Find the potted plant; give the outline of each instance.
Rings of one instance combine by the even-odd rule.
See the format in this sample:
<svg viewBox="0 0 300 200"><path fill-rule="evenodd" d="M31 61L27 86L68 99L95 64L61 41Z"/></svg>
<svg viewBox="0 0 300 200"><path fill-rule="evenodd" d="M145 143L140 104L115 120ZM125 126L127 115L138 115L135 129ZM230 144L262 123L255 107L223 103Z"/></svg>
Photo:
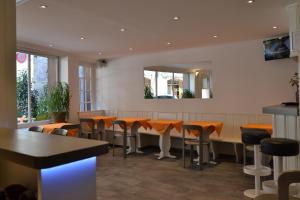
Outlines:
<svg viewBox="0 0 300 200"><path fill-rule="evenodd" d="M55 123L66 122L69 112L69 107L70 99L69 86L67 83L59 82L57 84L50 89L48 97L48 107L51 114L52 118Z"/></svg>
<svg viewBox="0 0 300 200"><path fill-rule="evenodd" d="M189 90L188 89L184 89L183 93L182 94L182 98L195 98L194 94Z"/></svg>
<svg viewBox="0 0 300 200"><path fill-rule="evenodd" d="M299 77L297 72L295 73L294 74L290 80L290 82L289 82L292 87L296 86L296 101L298 104L299 100Z"/></svg>
<svg viewBox="0 0 300 200"><path fill-rule="evenodd" d="M147 99L153 99L153 93L151 91L151 87L148 85L147 84L144 88L144 98Z"/></svg>

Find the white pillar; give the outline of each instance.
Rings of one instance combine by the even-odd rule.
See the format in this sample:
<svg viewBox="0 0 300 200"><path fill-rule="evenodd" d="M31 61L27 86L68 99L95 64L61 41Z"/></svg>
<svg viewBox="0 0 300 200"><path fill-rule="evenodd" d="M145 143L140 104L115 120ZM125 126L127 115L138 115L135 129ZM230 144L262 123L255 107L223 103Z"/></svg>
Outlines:
<svg viewBox="0 0 300 200"><path fill-rule="evenodd" d="M1 0L0 3L0 92L1 96L0 101L0 127L16 128L17 124L16 119L16 0Z"/></svg>

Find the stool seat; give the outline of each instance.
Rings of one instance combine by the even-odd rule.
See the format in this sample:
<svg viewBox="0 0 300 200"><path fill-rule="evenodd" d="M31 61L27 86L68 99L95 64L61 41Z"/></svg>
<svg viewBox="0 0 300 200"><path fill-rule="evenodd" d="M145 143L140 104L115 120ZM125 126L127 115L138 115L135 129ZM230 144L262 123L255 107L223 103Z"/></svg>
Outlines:
<svg viewBox="0 0 300 200"><path fill-rule="evenodd" d="M289 139L285 138L269 138L267 139L263 139L261 142L261 149L262 153L274 156L279 156L283 157L284 156L295 156L299 154L299 142L296 140Z"/></svg>
<svg viewBox="0 0 300 200"><path fill-rule="evenodd" d="M261 140L266 138L270 138L270 134L269 134L265 132L258 132L246 131L248 132L243 132L242 135L242 141L244 144L255 145L259 145Z"/></svg>

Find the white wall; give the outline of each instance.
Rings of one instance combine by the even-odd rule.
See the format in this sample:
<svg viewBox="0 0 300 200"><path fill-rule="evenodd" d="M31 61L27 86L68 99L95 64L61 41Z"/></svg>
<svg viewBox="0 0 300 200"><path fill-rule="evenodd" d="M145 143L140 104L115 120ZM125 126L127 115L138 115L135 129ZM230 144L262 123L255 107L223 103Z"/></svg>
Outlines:
<svg viewBox="0 0 300 200"><path fill-rule="evenodd" d="M11 0L1 0L0 3L0 94L2 95L0 99L0 127L16 128L16 65L16 2Z"/></svg>
<svg viewBox="0 0 300 200"><path fill-rule="evenodd" d="M97 68L96 79L96 109L102 109L125 110L163 111L167 112L176 111L211 113L250 113L257 114L261 113L262 107L267 105L276 104L285 101L295 101L295 88L289 87L289 79L297 70L297 64L295 60L291 59L284 59L265 62L263 55L263 46L261 40L257 40L207 47L186 49L142 55L121 58L110 61L106 67ZM178 64L198 64L202 67L206 67L212 70L213 89L214 99L209 100L193 99L171 100L145 100L143 97L143 68L149 66L164 66ZM210 63L206 65L200 63Z"/></svg>

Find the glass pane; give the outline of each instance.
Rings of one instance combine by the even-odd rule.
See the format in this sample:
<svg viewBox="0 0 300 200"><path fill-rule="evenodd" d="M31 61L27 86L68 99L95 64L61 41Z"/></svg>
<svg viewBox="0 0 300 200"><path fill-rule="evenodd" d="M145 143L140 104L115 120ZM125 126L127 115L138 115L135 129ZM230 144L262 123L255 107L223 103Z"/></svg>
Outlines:
<svg viewBox="0 0 300 200"><path fill-rule="evenodd" d="M17 82L16 85L17 105L17 120L19 124L25 123L29 123L28 108L28 75L29 59L29 55L24 53L18 52L16 54L16 78Z"/></svg>
<svg viewBox="0 0 300 200"><path fill-rule="evenodd" d="M38 121L45 120L49 119L47 102L47 98L46 97L48 93L48 58L42 56L32 55L30 56L31 64L31 115L32 121Z"/></svg>
<svg viewBox="0 0 300 200"><path fill-rule="evenodd" d="M182 73L174 73L174 84L173 82L174 88L174 95L176 99L178 99L182 98L183 90L183 80L184 74Z"/></svg>
<svg viewBox="0 0 300 200"><path fill-rule="evenodd" d="M86 106L86 111L91 111L91 103L87 103Z"/></svg>
<svg viewBox="0 0 300 200"><path fill-rule="evenodd" d="M79 67L79 78L84 78L85 75L84 68L81 64Z"/></svg>
<svg viewBox="0 0 300 200"><path fill-rule="evenodd" d="M152 97L156 96L156 72L154 71L150 71L144 70L144 97L147 98L154 98Z"/></svg>
<svg viewBox="0 0 300 200"><path fill-rule="evenodd" d="M165 98L169 99L170 98L174 98L173 95L173 86L172 88L173 82L173 73L167 72L157 72L157 97L160 98Z"/></svg>

